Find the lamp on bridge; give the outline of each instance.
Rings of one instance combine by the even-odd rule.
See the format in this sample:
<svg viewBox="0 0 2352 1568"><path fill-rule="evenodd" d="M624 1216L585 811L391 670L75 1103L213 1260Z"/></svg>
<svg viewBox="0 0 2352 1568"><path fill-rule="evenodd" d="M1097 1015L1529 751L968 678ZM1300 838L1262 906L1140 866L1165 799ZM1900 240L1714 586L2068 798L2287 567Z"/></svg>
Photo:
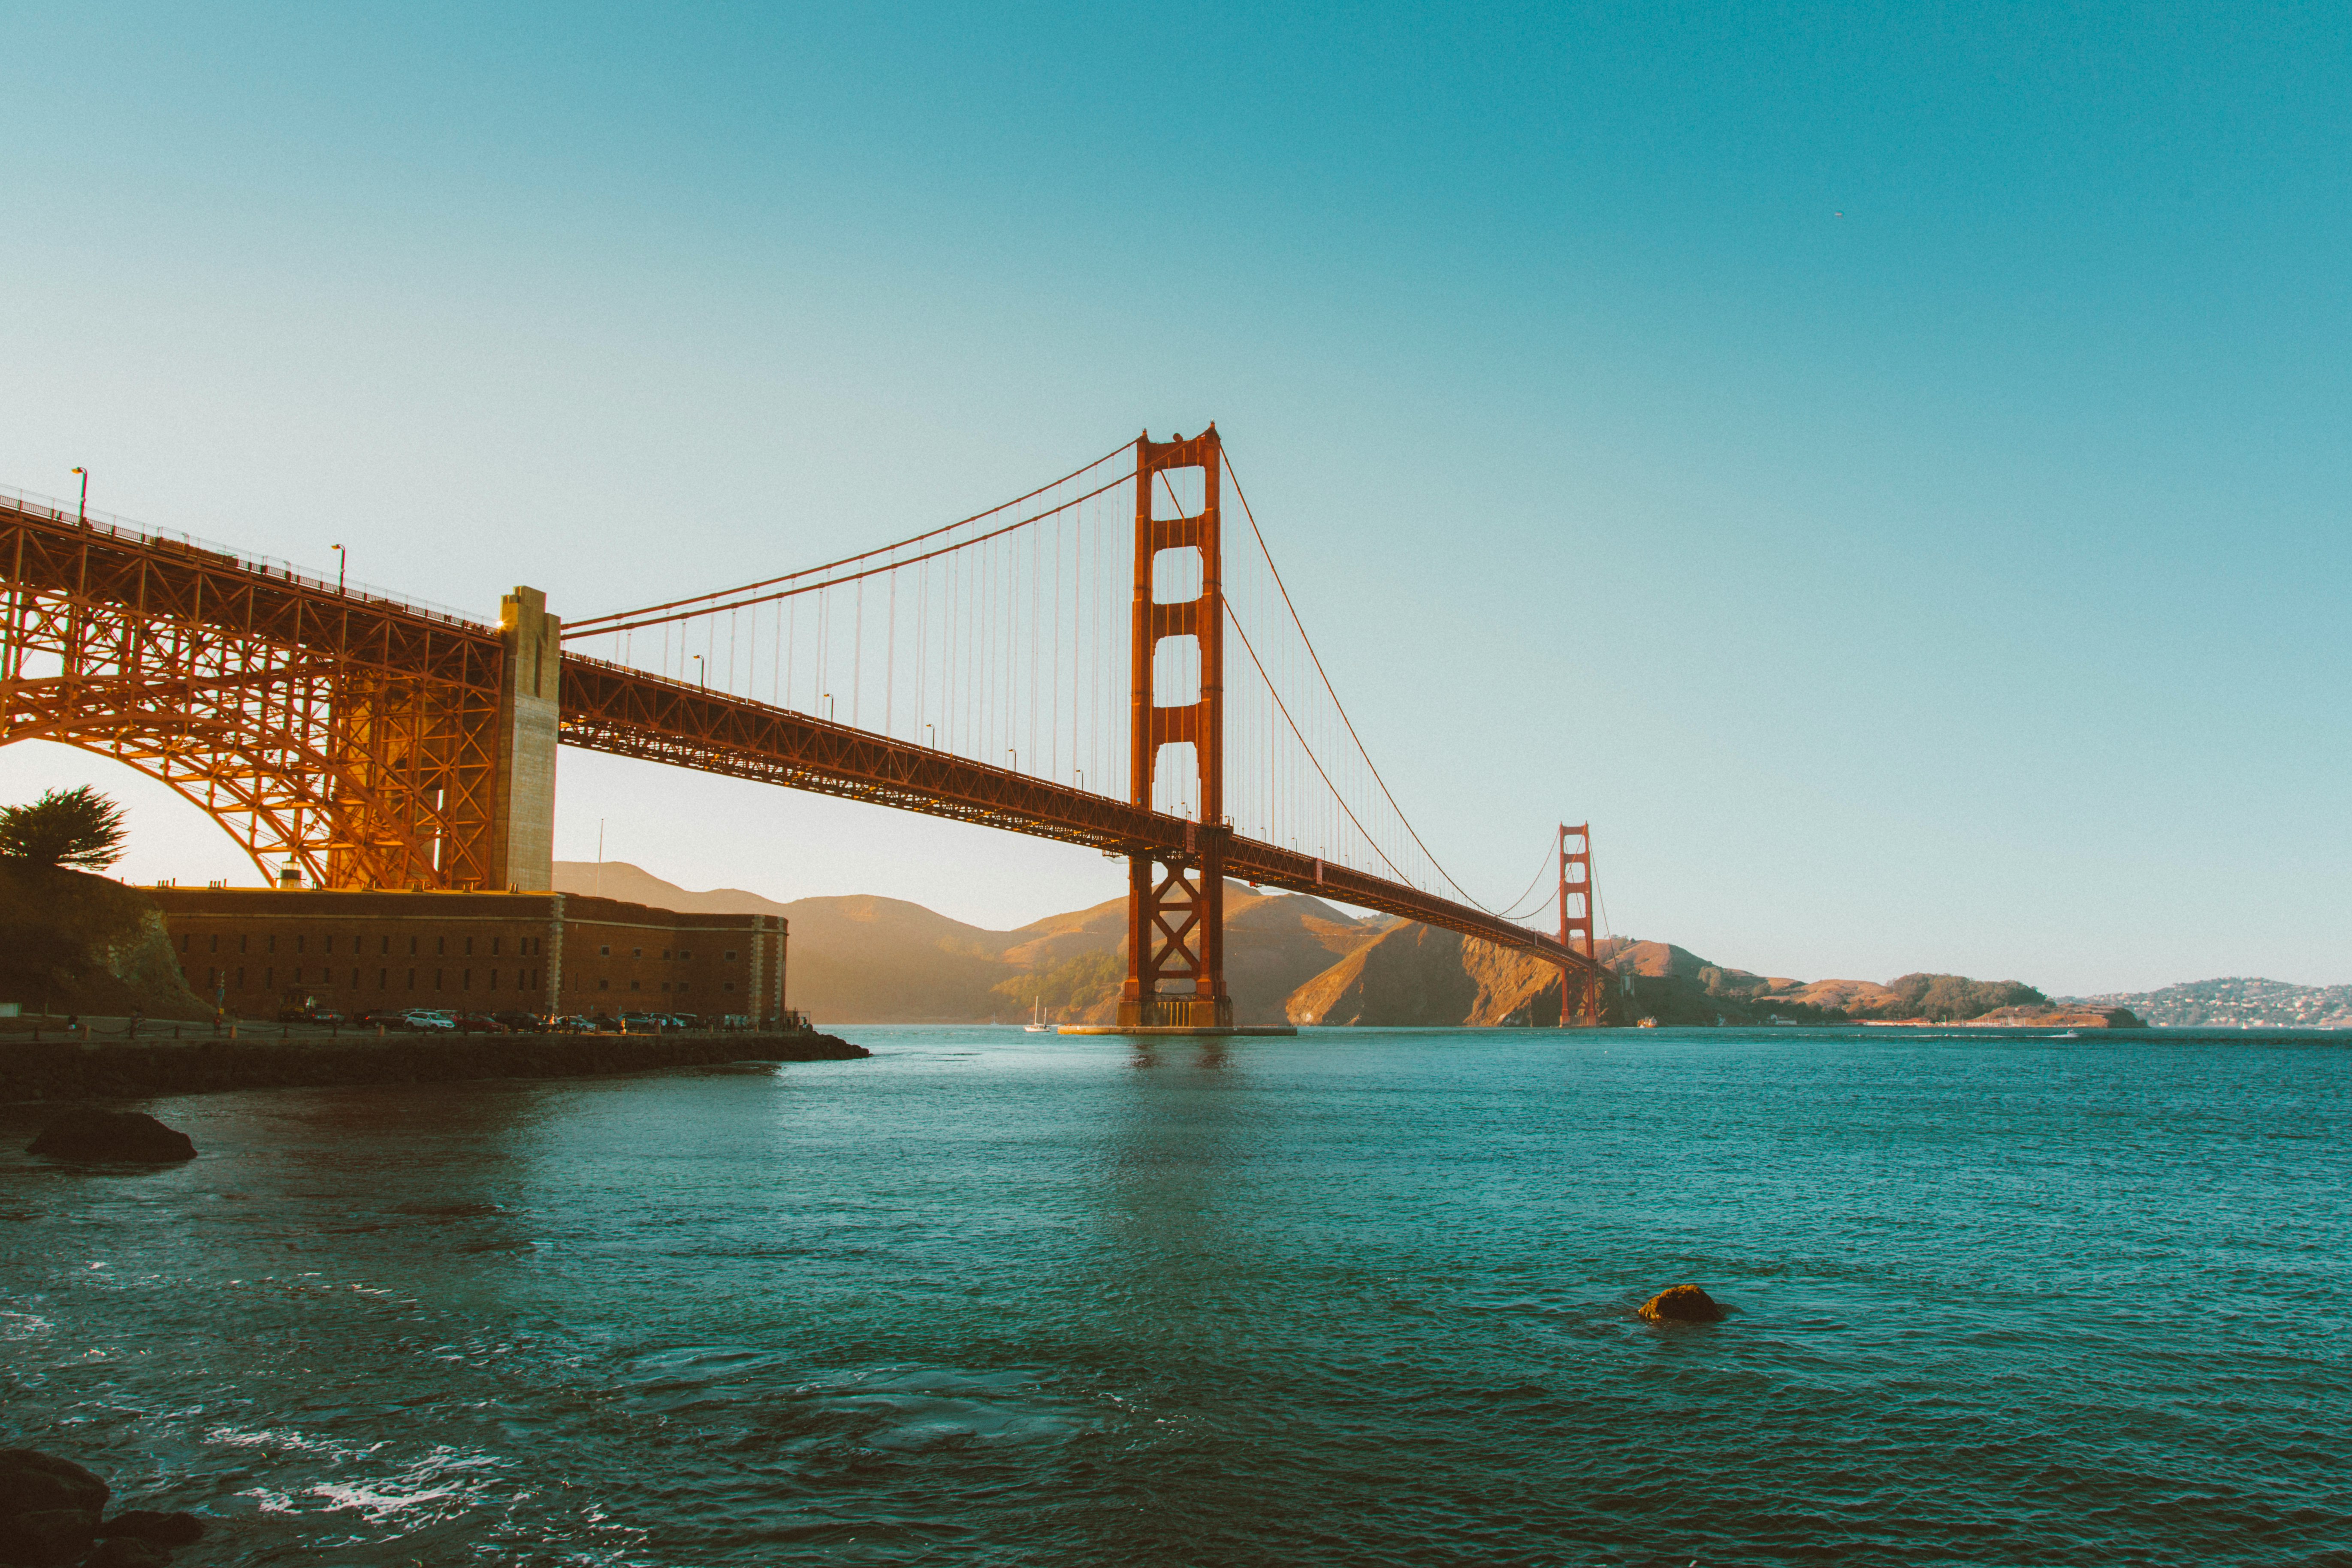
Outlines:
<svg viewBox="0 0 2352 1568"><path fill-rule="evenodd" d="M78 513L78 522L86 525L87 516L87 500L89 479L86 468L76 466L70 471L80 478L80 494Z"/></svg>
<svg viewBox="0 0 2352 1568"><path fill-rule="evenodd" d="M347 553L344 546L338 543L331 545L331 549L338 554L339 559L338 569L337 590L339 595L344 592L345 574L347 563Z"/></svg>

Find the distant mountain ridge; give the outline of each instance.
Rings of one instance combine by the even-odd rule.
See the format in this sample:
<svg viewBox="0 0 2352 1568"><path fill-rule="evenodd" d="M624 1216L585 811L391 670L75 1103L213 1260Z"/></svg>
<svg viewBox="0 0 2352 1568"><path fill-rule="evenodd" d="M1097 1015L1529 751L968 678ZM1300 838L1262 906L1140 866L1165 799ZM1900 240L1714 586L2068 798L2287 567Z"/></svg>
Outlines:
<svg viewBox="0 0 2352 1568"><path fill-rule="evenodd" d="M779 914L791 921L790 1003L839 1024L1024 1021L1039 1006L1054 1023L1111 1022L1123 973L1127 913L1124 897L1000 931L966 924L909 901L855 894L779 902L742 889L687 890L626 862L557 862L554 887L690 912ZM1536 955L1389 917L1352 917L1314 897L1266 893L1226 883L1227 977L1239 1023L1401 1026L1556 1025L1560 1010L1560 973ZM1937 1022L2232 1025L2242 1021L2305 1026L2352 1026L2352 986L2311 989L2266 981L2214 981L2138 995L2051 999L2025 983L1916 973L1886 982L1765 976L1717 964L1671 943L1616 937L1600 943L1597 955L1612 973L1603 998L1608 1021L1625 1025L1648 1016L1668 1025L1934 1021Z"/></svg>
<svg viewBox="0 0 2352 1568"><path fill-rule="evenodd" d="M2261 978L2225 977L2176 984L2150 992L2055 999L2065 1003L2126 1007L2155 1026L2229 1027L2352 1028L2352 985L2308 986Z"/></svg>

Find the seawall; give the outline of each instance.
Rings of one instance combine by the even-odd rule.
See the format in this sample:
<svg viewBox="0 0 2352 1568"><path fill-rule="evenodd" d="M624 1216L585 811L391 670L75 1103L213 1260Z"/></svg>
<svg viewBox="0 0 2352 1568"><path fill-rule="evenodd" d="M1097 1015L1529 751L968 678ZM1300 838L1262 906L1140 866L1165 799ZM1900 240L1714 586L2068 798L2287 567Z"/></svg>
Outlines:
<svg viewBox="0 0 2352 1568"><path fill-rule="evenodd" d="M241 1042L216 1040L181 1044L107 1044L0 1042L0 1102L133 1098L253 1089L611 1075L737 1061L848 1060L871 1056L866 1048L824 1034L475 1036L454 1039L405 1037L343 1042Z"/></svg>

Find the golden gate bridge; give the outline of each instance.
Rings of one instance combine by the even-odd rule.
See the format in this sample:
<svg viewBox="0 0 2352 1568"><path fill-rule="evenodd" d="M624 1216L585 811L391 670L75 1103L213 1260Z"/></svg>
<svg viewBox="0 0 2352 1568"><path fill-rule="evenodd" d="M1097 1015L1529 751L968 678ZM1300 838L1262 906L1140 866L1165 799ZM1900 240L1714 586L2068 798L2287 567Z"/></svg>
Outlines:
<svg viewBox="0 0 2352 1568"><path fill-rule="evenodd" d="M1532 954L1562 970L1560 1022L1601 1017L1589 829L1563 826L1517 900L1481 904L1445 870L1401 808L1340 701L1213 426L1193 437L1139 438L1011 501L899 541L728 588L562 623L531 588L508 595L496 626L206 543L27 497L0 498L1 742L47 739L104 753L165 783L222 823L264 871L328 888L545 889L551 881L555 753L559 742L880 804L1093 847L1129 863L1129 967L1118 1018L1124 1029L1230 1030L1222 902L1227 877L1398 915ZM1520 923L1549 903L1553 931Z"/></svg>

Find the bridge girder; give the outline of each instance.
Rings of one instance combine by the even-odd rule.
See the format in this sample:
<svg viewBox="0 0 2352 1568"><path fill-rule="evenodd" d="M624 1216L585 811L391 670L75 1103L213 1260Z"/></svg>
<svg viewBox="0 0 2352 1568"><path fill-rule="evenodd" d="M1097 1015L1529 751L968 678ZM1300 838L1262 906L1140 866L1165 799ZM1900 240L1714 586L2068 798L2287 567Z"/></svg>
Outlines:
<svg viewBox="0 0 2352 1568"><path fill-rule="evenodd" d="M216 820L272 880L288 861L321 887L486 885L500 642L491 630L363 596L219 552L26 506L0 504L0 739L56 741L114 758L167 784Z"/></svg>

